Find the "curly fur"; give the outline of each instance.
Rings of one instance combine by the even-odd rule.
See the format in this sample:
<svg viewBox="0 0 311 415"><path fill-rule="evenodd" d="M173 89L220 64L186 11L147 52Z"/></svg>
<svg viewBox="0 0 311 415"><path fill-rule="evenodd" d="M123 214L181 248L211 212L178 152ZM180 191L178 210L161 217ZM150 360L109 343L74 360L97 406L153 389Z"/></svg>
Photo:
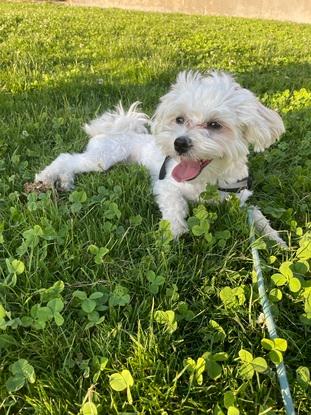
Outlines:
<svg viewBox="0 0 311 415"><path fill-rule="evenodd" d="M240 86L231 75L223 72L210 72L205 74L189 71L180 73L168 93L163 96L151 120L144 114L138 111L138 102L133 103L127 112L120 103L113 112L107 112L83 127L91 138L84 152L77 154L63 153L40 173L36 175L35 181L53 186L57 181L62 189L68 190L72 188L75 174L85 172L106 170L119 161L136 162L147 167L151 174L154 193L163 217L171 223L172 232L176 237L187 231L186 217L188 213L188 201L197 201L207 184L215 184L222 187L248 176L247 160L250 146L256 151L262 151L272 145L284 131L284 125L280 116L274 111L262 105L252 92ZM175 181L174 170L181 162L208 160L209 162L193 180ZM282 245L286 244L271 227L258 208L256 214L258 229ZM176 138L185 137L191 144L183 154L176 150ZM164 181L158 178L160 169L166 156L170 157L167 167L167 173ZM237 195L243 205L252 193L248 190L242 190ZM227 192L221 192L221 198L227 197ZM146 127L151 124L151 135Z"/></svg>

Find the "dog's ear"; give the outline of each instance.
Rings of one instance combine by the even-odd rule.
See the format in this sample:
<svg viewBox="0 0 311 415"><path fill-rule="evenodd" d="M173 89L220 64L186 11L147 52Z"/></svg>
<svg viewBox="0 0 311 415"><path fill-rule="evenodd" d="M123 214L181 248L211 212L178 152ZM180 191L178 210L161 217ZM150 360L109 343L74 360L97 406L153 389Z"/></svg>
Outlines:
<svg viewBox="0 0 311 415"><path fill-rule="evenodd" d="M268 108L261 104L257 98L253 95L253 102L249 103L243 122L244 136L248 143L253 145L254 151L259 152L271 146L274 142L278 140L285 130L285 128L282 119L277 112Z"/></svg>

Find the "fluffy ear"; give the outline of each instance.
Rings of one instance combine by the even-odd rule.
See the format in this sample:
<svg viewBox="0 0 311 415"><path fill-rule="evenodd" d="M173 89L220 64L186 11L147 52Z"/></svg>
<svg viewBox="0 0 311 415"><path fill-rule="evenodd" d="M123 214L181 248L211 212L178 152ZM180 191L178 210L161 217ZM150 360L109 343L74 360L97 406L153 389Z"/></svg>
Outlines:
<svg viewBox="0 0 311 415"><path fill-rule="evenodd" d="M277 141L284 132L285 128L282 120L278 113L266 107L262 104L254 96L255 100L248 109L249 111L248 119L245 124L244 136L248 142L254 146L254 151L258 152L262 151L272 145L276 141Z"/></svg>

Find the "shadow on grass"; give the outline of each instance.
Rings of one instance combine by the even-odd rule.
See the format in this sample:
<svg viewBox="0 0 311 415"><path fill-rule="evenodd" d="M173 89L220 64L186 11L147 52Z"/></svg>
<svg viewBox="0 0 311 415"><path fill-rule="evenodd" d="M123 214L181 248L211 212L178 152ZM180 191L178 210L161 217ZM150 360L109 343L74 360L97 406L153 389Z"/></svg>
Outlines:
<svg viewBox="0 0 311 415"><path fill-rule="evenodd" d="M311 89L311 64L307 62L297 63L274 65L266 67L258 67L251 71L238 73L237 77L243 86L250 89L254 92L259 95L267 93L268 94L272 94L286 90L292 91L304 88L307 89Z"/></svg>
<svg viewBox="0 0 311 415"><path fill-rule="evenodd" d="M142 109L151 115L157 104L160 96L164 94L181 69L176 54L176 67L140 82L126 82L122 79L101 78L99 74L81 74L64 83L55 85L47 85L37 90L32 90L14 95L5 95L3 109L7 125L13 125L4 132L6 150L9 155L17 150L20 154L28 146L22 156L29 161L29 167L25 175L28 181L35 173L62 151L81 151L88 139L80 126L104 110L114 107L121 99L125 107L138 100L142 102ZM250 164L253 176L256 202L269 198L285 208L290 208L295 201L302 214L307 210L306 203L310 201L311 182L306 177L309 171L310 141L311 120L308 114L310 107L304 107L303 95L301 101L301 109L291 110L283 115L287 130L282 140L267 151L250 157ZM259 95L263 94L272 95L288 90L289 92L303 88L311 89L311 64L301 63L259 68L249 72L238 73L236 77L239 82ZM290 188L295 194L294 198L288 190ZM299 204L300 197L305 203ZM23 131L27 132L28 136L23 135ZM15 137L11 135L15 129Z"/></svg>
<svg viewBox="0 0 311 415"><path fill-rule="evenodd" d="M112 79L108 73L84 73L74 76L62 83L42 86L39 88L15 94L6 94L1 97L3 116L10 116L13 108L22 115L23 110L29 111L46 106L58 109L67 104L73 107L82 105L87 108L98 108L102 111L114 105L120 100L128 105L137 99L142 102L143 108L151 113L157 105L159 98L175 80L177 74L182 70L195 69L184 62L180 62L176 53L176 58L171 60L176 61L176 66L169 70L163 71L156 76L137 82L127 82L124 75L120 77L116 76ZM292 91L304 88L311 89L311 64L305 61L304 63L280 65L264 66L247 71L232 73L243 87L248 88L258 95L280 93L286 90ZM206 72L210 69L207 65ZM227 71L227 67L222 69Z"/></svg>

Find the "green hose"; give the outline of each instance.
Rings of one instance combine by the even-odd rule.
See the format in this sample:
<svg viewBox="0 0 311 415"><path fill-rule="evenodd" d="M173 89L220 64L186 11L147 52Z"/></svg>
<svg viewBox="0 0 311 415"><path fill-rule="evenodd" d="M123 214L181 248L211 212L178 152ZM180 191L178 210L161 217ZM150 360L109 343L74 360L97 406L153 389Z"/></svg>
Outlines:
<svg viewBox="0 0 311 415"><path fill-rule="evenodd" d="M257 275L257 281L260 300L265 318L266 325L268 330L269 336L272 340L278 337L269 301L265 291L264 280L260 264L260 261L258 251L255 247L252 246L252 254L254 266L255 271ZM295 415L295 411L293 402L287 377L285 366L283 361L278 365L277 364L276 369L281 391L282 398L287 415ZM252 206L248 208L248 220L250 228L250 238L253 246L255 239L254 225L253 208Z"/></svg>

